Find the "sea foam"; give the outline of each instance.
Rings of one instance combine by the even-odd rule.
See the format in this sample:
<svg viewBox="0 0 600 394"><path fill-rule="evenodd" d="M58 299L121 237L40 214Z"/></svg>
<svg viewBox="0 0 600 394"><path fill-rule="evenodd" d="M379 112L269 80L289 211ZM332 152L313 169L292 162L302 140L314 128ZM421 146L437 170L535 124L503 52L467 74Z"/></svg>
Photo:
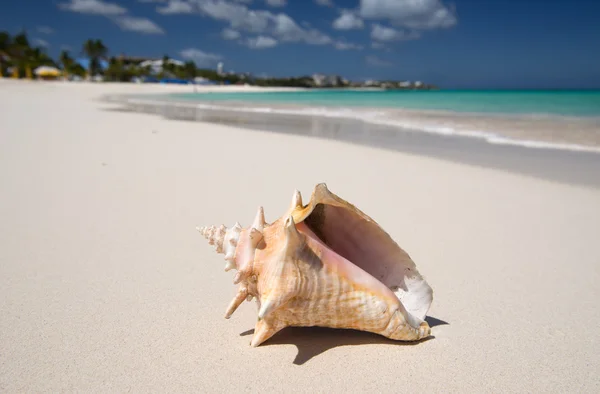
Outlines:
<svg viewBox="0 0 600 394"><path fill-rule="evenodd" d="M263 106L249 106L242 104L238 106L209 104L194 102L186 102L138 97L125 99L127 103L140 105L171 106L204 111L222 111L287 115L300 116L317 116L321 117L350 119L376 125L392 127L401 131L416 131L447 136L454 136L479 139L495 145L507 145L518 146L527 148L563 150L578 152L600 153L600 148L586 145L552 142L509 137L501 133L464 128L450 127L446 125L435 124L428 119L421 121L399 119L390 117L386 110L372 110L347 108L317 107L285 107ZM162 112L157 108L157 112Z"/></svg>

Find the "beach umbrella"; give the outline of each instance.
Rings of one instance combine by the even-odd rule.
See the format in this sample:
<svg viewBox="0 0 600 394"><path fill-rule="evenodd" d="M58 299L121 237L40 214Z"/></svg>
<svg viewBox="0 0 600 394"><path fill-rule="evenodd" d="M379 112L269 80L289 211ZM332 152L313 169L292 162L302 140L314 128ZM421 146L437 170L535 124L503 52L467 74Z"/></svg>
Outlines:
<svg viewBox="0 0 600 394"><path fill-rule="evenodd" d="M45 66L41 66L37 68L34 71L37 76L46 77L57 77L61 75L61 71L54 67Z"/></svg>

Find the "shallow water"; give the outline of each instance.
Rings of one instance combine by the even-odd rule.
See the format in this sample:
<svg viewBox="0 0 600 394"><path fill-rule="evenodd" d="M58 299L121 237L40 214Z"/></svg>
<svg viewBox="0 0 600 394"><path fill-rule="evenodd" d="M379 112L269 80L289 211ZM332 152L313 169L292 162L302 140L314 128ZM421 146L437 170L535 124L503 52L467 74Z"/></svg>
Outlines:
<svg viewBox="0 0 600 394"><path fill-rule="evenodd" d="M172 95L175 99L197 101L243 101L248 103L297 104L302 105L345 108L350 107L369 107L438 110L473 113L516 114L538 114L571 116L600 117L600 90L477 90L409 91L378 90L315 89L298 91L275 92L203 93L183 93Z"/></svg>
<svg viewBox="0 0 600 394"><path fill-rule="evenodd" d="M194 105L205 110L252 112L268 115L279 114L305 116L320 116L361 120L369 123L450 136L454 135L482 139L493 144L507 144L527 147L600 152L600 91L528 92L444 92L316 91L295 92L171 94L146 97L179 102ZM531 112L543 108L554 113ZM404 106L391 105L392 98ZM451 107L456 110L439 109L444 106ZM430 109L412 108L429 105ZM479 108L488 110L468 112ZM499 106L492 106L490 102L496 102ZM574 113L585 114L575 117Z"/></svg>

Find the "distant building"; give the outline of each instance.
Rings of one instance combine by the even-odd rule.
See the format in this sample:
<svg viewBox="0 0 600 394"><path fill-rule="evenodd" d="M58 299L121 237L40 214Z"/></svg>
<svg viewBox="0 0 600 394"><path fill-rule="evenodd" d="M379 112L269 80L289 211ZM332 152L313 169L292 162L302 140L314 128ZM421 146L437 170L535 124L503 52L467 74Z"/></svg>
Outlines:
<svg viewBox="0 0 600 394"><path fill-rule="evenodd" d="M163 70L163 60L162 58L160 59L150 60L146 60L139 63L139 67L145 68L148 66L153 74L158 74L162 72ZM178 66L182 66L185 64L181 61L180 61L173 59L168 59L166 63L171 64Z"/></svg>
<svg viewBox="0 0 600 394"><path fill-rule="evenodd" d="M398 83L398 87L405 88L407 88L411 87L411 81L403 81Z"/></svg>
<svg viewBox="0 0 600 394"><path fill-rule="evenodd" d="M217 66L217 74L219 75L223 75L223 63L221 62L219 62Z"/></svg>
<svg viewBox="0 0 600 394"><path fill-rule="evenodd" d="M327 77L325 75L321 74L314 74L313 73L312 78L314 85L319 87L324 85Z"/></svg>
<svg viewBox="0 0 600 394"><path fill-rule="evenodd" d="M326 82L325 82L327 86L333 86L333 87L342 85L342 78L336 75L331 75L326 78Z"/></svg>
<svg viewBox="0 0 600 394"><path fill-rule="evenodd" d="M312 74L312 81L315 86L320 87L327 86L331 87L340 86L344 84L344 83L341 77L337 75L330 75L316 74Z"/></svg>

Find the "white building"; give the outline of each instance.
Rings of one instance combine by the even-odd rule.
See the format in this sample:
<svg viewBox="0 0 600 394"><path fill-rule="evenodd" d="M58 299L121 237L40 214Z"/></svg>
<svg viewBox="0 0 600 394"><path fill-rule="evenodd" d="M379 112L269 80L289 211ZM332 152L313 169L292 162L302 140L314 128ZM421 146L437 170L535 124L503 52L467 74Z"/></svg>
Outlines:
<svg viewBox="0 0 600 394"><path fill-rule="evenodd" d="M223 63L221 62L219 62L217 66L217 74L219 75L223 75Z"/></svg>
<svg viewBox="0 0 600 394"><path fill-rule="evenodd" d="M315 86L323 86L325 82L327 77L325 75L321 74L313 74L312 77Z"/></svg>
<svg viewBox="0 0 600 394"><path fill-rule="evenodd" d="M162 72L163 70L163 59L159 59L155 60L148 60L144 61L139 64L140 67L144 68L149 66L153 74L158 74ZM173 59L168 59L166 63L171 64L178 66L182 66L185 64L181 61L180 61Z"/></svg>

